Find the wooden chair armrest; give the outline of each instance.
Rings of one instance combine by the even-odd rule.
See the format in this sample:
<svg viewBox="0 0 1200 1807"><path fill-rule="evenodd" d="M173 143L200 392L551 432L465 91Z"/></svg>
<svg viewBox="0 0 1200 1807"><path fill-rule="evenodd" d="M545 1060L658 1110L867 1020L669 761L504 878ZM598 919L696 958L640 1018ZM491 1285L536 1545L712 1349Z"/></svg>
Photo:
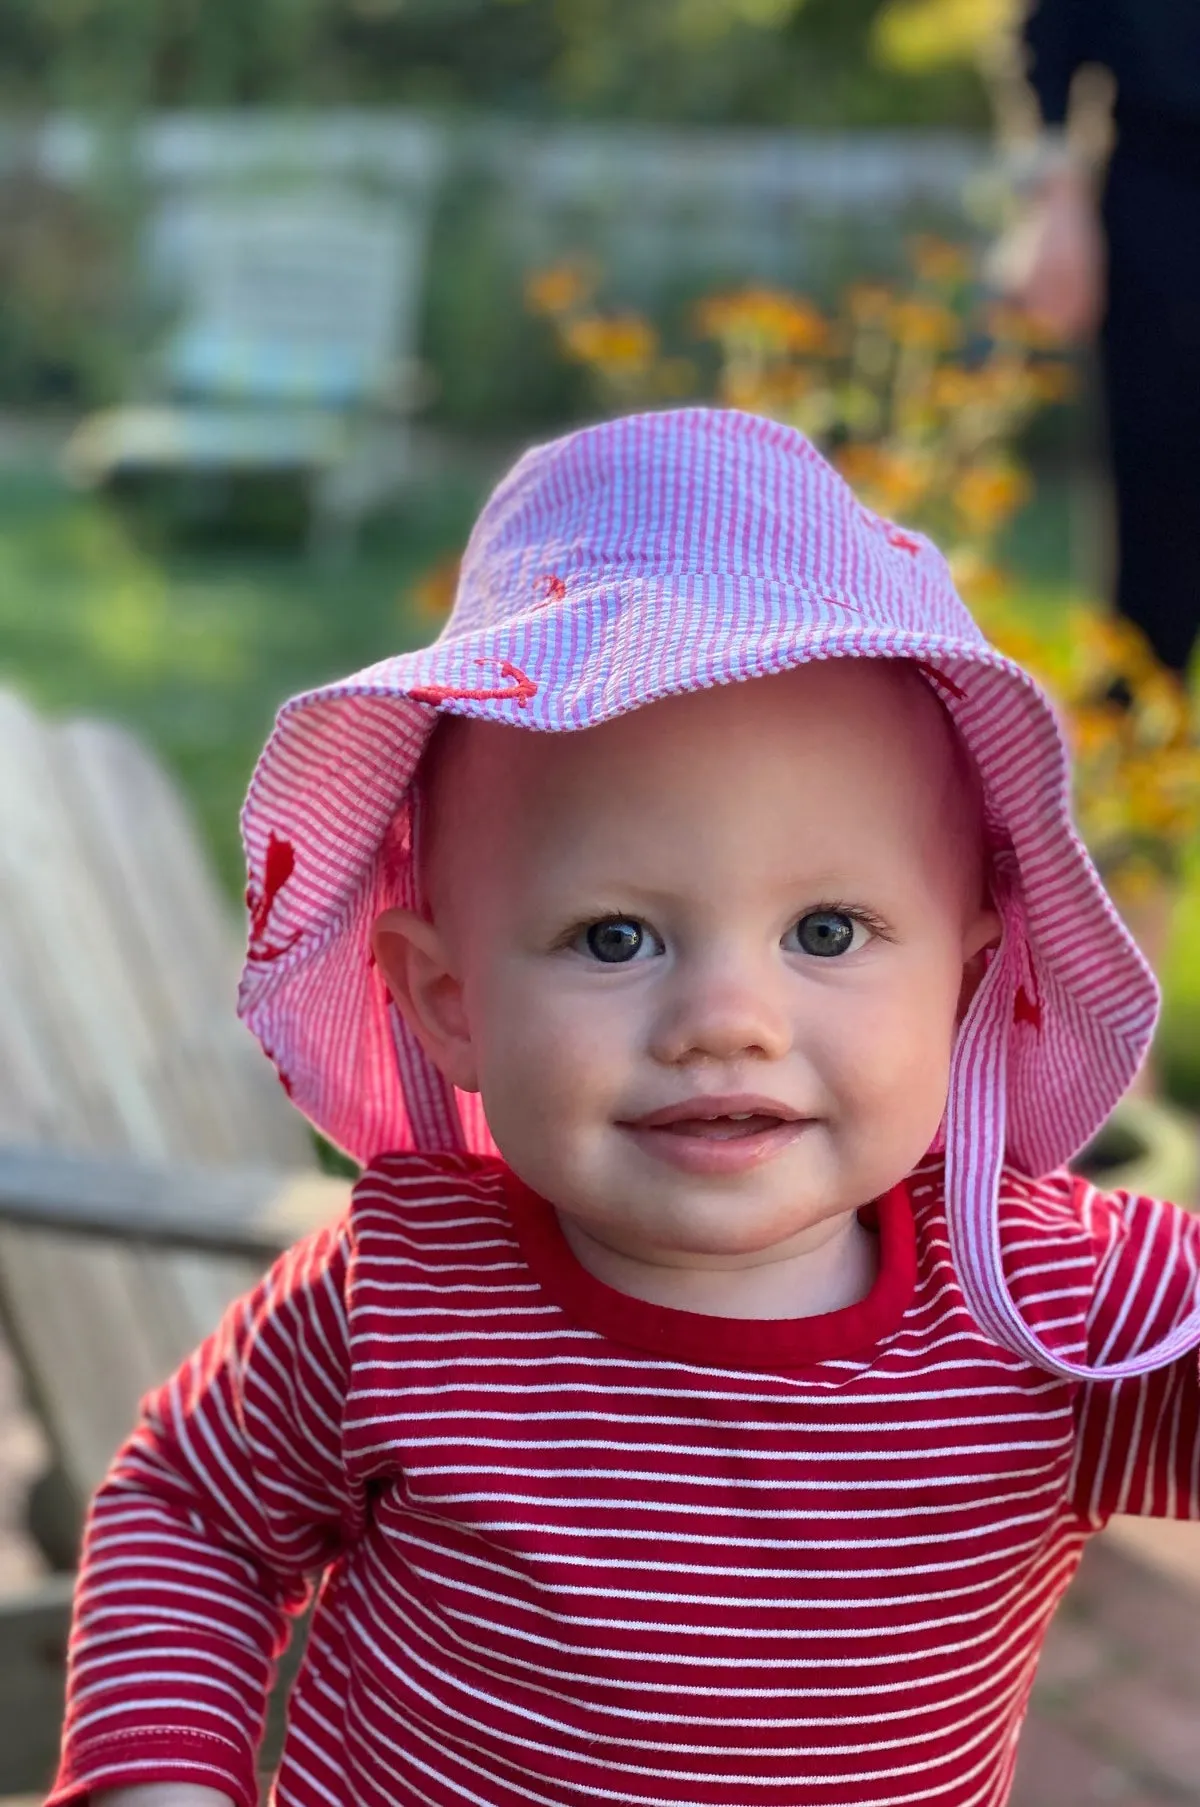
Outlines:
<svg viewBox="0 0 1200 1807"><path fill-rule="evenodd" d="M55 1150L0 1147L0 1222L255 1259L271 1259L293 1241L341 1215L349 1201L351 1182L320 1174L245 1167L208 1167L150 1163L134 1158L69 1154Z"/></svg>

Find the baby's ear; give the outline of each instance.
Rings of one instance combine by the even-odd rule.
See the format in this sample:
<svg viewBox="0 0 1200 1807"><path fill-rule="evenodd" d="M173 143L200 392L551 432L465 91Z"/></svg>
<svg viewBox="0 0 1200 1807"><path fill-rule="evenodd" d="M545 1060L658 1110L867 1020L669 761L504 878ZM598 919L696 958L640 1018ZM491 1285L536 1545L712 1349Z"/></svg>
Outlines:
<svg viewBox="0 0 1200 1807"><path fill-rule="evenodd" d="M441 933L432 922L408 910L394 907L382 913L373 924L371 940L375 961L403 1018L438 1069L454 1085L464 1091L478 1091L475 1059L463 998L463 988Z"/></svg>

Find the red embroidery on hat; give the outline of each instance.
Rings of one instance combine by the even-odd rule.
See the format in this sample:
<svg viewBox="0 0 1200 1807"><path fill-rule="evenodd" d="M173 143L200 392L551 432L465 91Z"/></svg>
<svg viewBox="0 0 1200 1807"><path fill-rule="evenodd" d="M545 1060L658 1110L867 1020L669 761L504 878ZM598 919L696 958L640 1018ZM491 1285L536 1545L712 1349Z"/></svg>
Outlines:
<svg viewBox="0 0 1200 1807"><path fill-rule="evenodd" d="M408 693L412 699L420 702L437 703L448 700L515 701L522 710L527 707L530 700L538 692L538 684L511 662L505 659L500 666L500 677L510 680L509 687L471 687L437 684L415 688ZM475 663L485 665L489 662L481 659Z"/></svg>
<svg viewBox="0 0 1200 1807"><path fill-rule="evenodd" d="M270 915L279 892L291 877L296 864L293 844L272 832L269 837L264 864L263 886L261 892L251 883L246 890L246 904L250 912L249 953L254 960L267 961L279 958L299 940L299 930L283 944L270 944L265 939Z"/></svg>
<svg viewBox="0 0 1200 1807"><path fill-rule="evenodd" d="M965 692L944 674L933 667L920 661L912 661L915 668L934 686L947 692L956 699L961 700L965 698Z"/></svg>
<svg viewBox="0 0 1200 1807"><path fill-rule="evenodd" d="M542 587L541 600L543 604L565 599L567 592L567 585L565 579L557 573L545 573L541 579Z"/></svg>
<svg viewBox="0 0 1200 1807"><path fill-rule="evenodd" d="M1022 984L1018 989L1015 997L1013 1019L1015 1023L1028 1023L1039 1033L1042 1025L1042 1008L1036 997L1031 995Z"/></svg>
<svg viewBox="0 0 1200 1807"><path fill-rule="evenodd" d="M912 536L897 528L887 530L886 537L889 544L898 549L915 556L921 552L921 543Z"/></svg>

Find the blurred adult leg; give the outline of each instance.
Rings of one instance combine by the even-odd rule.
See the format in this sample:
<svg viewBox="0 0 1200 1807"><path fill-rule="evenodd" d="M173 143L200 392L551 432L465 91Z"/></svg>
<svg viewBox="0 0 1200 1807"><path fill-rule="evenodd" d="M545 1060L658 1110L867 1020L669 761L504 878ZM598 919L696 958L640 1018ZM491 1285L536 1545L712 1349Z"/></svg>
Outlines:
<svg viewBox="0 0 1200 1807"><path fill-rule="evenodd" d="M1113 157L1104 199L1109 249L1109 306L1101 340L1116 500L1118 541L1117 608L1145 631L1162 662L1178 672L1186 671L1200 625L1200 133L1169 136L1130 131Z"/></svg>

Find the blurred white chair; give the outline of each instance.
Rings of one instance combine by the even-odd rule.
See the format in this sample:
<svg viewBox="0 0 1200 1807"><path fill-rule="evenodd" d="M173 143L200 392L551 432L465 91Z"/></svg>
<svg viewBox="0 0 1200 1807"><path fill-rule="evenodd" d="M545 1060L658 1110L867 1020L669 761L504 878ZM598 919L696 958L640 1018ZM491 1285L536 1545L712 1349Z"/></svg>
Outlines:
<svg viewBox="0 0 1200 1807"><path fill-rule="evenodd" d="M437 166L431 157L404 182L357 184L348 178L191 184L162 196L148 233L149 262L172 282L175 321L147 369L144 397L85 419L67 443L65 466L73 481L94 486L129 474L175 472L236 480L249 474L291 474L308 488L314 543L326 547L347 544L363 514L402 485L411 463L409 413L420 392L416 348L428 221Z"/></svg>

